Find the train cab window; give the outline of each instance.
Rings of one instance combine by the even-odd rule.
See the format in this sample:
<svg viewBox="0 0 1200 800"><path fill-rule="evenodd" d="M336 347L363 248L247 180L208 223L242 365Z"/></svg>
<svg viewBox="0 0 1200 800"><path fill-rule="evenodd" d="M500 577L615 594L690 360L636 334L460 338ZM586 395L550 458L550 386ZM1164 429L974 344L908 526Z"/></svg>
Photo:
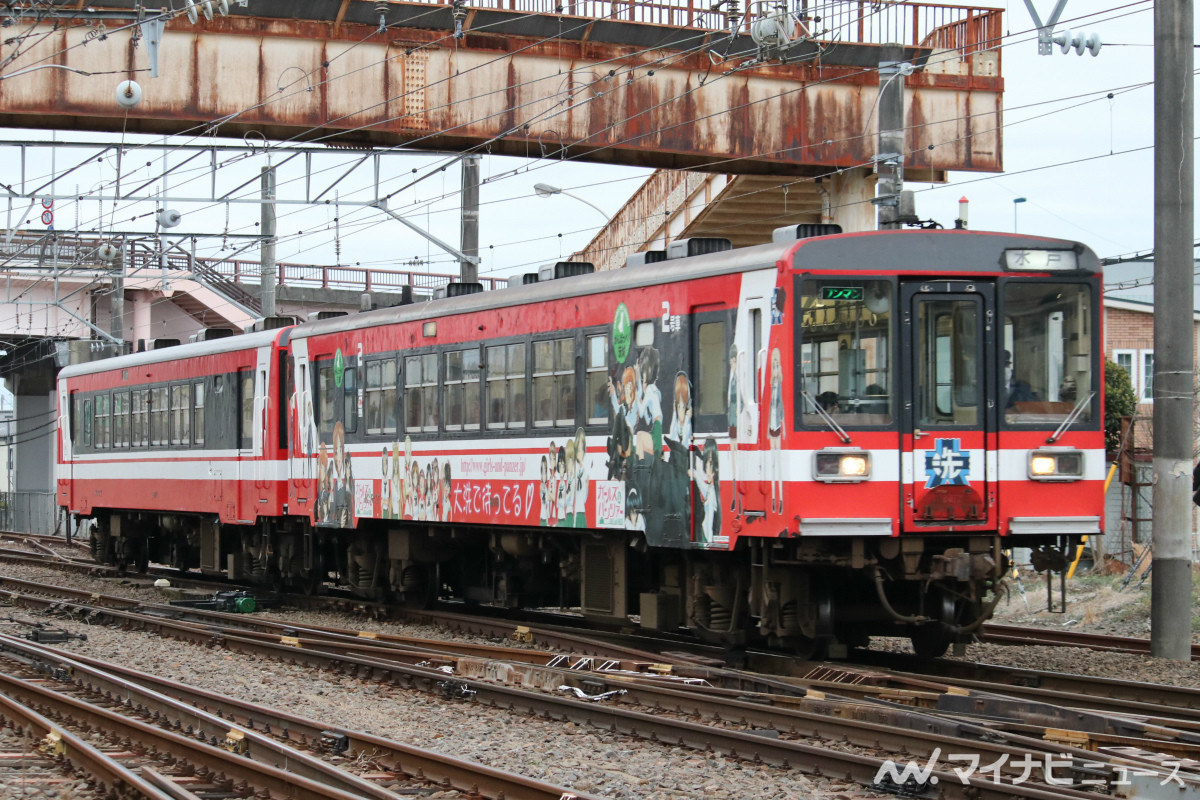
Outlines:
<svg viewBox="0 0 1200 800"><path fill-rule="evenodd" d="M129 428L130 394L127 390L113 393L112 419L113 423L113 449L127 449L130 443Z"/></svg>
<svg viewBox="0 0 1200 800"><path fill-rule="evenodd" d="M526 348L524 343L487 347L487 420L489 429L525 428L526 408L525 381L526 375Z"/></svg>
<svg viewBox="0 0 1200 800"><path fill-rule="evenodd" d="M357 367L345 367L343 373L342 389L343 393L343 424L345 433L357 432L358 410Z"/></svg>
<svg viewBox="0 0 1200 800"><path fill-rule="evenodd" d="M150 389L132 390L131 403L131 445L136 448L146 448L149 444L149 431Z"/></svg>
<svg viewBox="0 0 1200 800"><path fill-rule="evenodd" d="M190 384L175 384L170 387L171 423L170 443L174 446L188 446L191 442L191 432L190 419L191 413Z"/></svg>
<svg viewBox="0 0 1200 800"><path fill-rule="evenodd" d="M388 359L367 361L365 368L366 433L371 434L382 434L395 433L397 429L397 372L396 361L393 357Z"/></svg>
<svg viewBox="0 0 1200 800"><path fill-rule="evenodd" d="M405 384L405 412L406 430L414 432L426 431L430 432L438 430L437 394L438 382L438 357L436 353L406 357L404 374Z"/></svg>
<svg viewBox="0 0 1200 800"><path fill-rule="evenodd" d="M111 396L106 393L95 396L95 446L99 449L109 449L111 442L111 420L110 416L111 404Z"/></svg>
<svg viewBox="0 0 1200 800"><path fill-rule="evenodd" d="M609 382L607 376L608 337L604 335L592 335L586 337L585 390L585 400L588 410L588 424L600 424L608 422L611 416L612 408L609 392Z"/></svg>
<svg viewBox="0 0 1200 800"><path fill-rule="evenodd" d="M719 415L725 415L727 411L728 388L726 384L727 366L729 362L729 345L726 336L726 326L723 321L699 324L696 337L697 345L695 396L693 408L696 417Z"/></svg>
<svg viewBox="0 0 1200 800"><path fill-rule="evenodd" d="M90 448L92 444L93 422L93 400L89 397L85 397L77 393L72 393L72 441L80 448Z"/></svg>
<svg viewBox="0 0 1200 800"><path fill-rule="evenodd" d="M1058 426L1080 405L1079 422L1091 421L1098 409L1088 399L1097 389L1093 378L1094 336L1093 303L1089 286L1082 283L1055 283L1027 280L1010 280L1005 283L1002 293L1002 349L997 355L999 399L1006 424Z"/></svg>
<svg viewBox="0 0 1200 800"><path fill-rule="evenodd" d="M533 424L538 427L574 425L575 421L574 339L569 337L533 342L533 373L532 392L534 405Z"/></svg>
<svg viewBox="0 0 1200 800"><path fill-rule="evenodd" d="M797 404L801 423L808 427L826 427L825 414L844 427L888 425L892 423L894 398L891 353L895 322L893 285L890 281L832 278L802 280L799 293L798 335L800 340L798 361Z"/></svg>
<svg viewBox="0 0 1200 800"><path fill-rule="evenodd" d="M239 370L238 375L239 404L240 412L239 437L239 448L244 449L251 449L253 445L253 436L255 396L255 378L253 370Z"/></svg>
<svg viewBox="0 0 1200 800"><path fill-rule="evenodd" d="M165 446L167 442L169 414L168 401L168 387L160 386L150 389L150 446Z"/></svg>
<svg viewBox="0 0 1200 800"><path fill-rule="evenodd" d="M205 440L204 432L205 416L205 386L203 382L193 383L192 442L197 445L203 445Z"/></svg>
<svg viewBox="0 0 1200 800"><path fill-rule="evenodd" d="M480 425L481 402L480 397L481 387L480 352L478 348L453 351L445 353L444 414L445 427L447 431L478 430Z"/></svg>

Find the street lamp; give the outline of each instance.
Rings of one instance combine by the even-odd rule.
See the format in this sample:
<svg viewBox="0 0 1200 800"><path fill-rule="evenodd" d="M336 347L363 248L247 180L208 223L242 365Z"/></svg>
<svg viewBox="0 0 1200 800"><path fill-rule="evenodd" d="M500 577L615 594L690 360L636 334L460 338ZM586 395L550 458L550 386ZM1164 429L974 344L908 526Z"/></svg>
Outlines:
<svg viewBox="0 0 1200 800"><path fill-rule="evenodd" d="M1019 204L1027 202L1027 198L1023 197L1018 197L1013 199L1014 207L1014 233L1018 233L1017 215Z"/></svg>
<svg viewBox="0 0 1200 800"><path fill-rule="evenodd" d="M557 194L562 194L573 198L590 206L605 217L606 221L611 222L611 217L605 211L595 204L579 196L555 186L543 183L538 183L533 187L538 197L547 198Z"/></svg>

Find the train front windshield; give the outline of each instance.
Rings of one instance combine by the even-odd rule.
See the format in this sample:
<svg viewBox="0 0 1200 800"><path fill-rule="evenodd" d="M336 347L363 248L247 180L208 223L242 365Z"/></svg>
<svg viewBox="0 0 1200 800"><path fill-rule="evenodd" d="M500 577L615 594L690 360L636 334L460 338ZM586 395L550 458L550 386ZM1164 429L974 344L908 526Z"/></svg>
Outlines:
<svg viewBox="0 0 1200 800"><path fill-rule="evenodd" d="M1005 422L1013 425L1061 424L1079 404L1078 420L1083 423L1092 420L1093 403L1083 402L1098 390L1093 379L1091 299L1089 286L1081 283L1056 283L1013 280L1006 282L1001 293L1001 302L1003 350L1000 367L1002 409Z"/></svg>

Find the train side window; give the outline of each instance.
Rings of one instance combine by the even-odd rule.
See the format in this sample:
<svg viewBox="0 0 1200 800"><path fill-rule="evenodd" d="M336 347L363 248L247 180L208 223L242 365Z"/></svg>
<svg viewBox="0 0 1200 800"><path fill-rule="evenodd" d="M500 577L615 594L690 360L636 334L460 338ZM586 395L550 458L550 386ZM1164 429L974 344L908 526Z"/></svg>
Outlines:
<svg viewBox="0 0 1200 800"><path fill-rule="evenodd" d="M171 419L171 434L170 441L173 446L188 446L191 442L190 419L191 410L190 391L190 384L175 384L170 387Z"/></svg>
<svg viewBox="0 0 1200 800"><path fill-rule="evenodd" d="M480 426L480 352L478 348L452 351L445 354L444 409L445 430L478 430Z"/></svg>
<svg viewBox="0 0 1200 800"><path fill-rule="evenodd" d="M320 362L316 369L317 389L317 412L318 430L323 439L332 435L335 418L334 391L335 389L333 369L333 365L331 361Z"/></svg>
<svg viewBox="0 0 1200 800"><path fill-rule="evenodd" d="M203 445L205 440L204 432L205 416L205 386L203 382L197 382L193 384L193 422L192 427L193 431L193 443L197 445Z"/></svg>
<svg viewBox="0 0 1200 800"><path fill-rule="evenodd" d="M357 432L358 410L357 402L358 398L357 385L357 367L346 367L343 371L343 416L344 432L349 433Z"/></svg>
<svg viewBox="0 0 1200 800"><path fill-rule="evenodd" d="M429 431L436 431L438 427L437 398L438 372L438 355L431 353L418 356L405 357L405 400L406 430L414 432Z"/></svg>
<svg viewBox="0 0 1200 800"><path fill-rule="evenodd" d="M728 341L726 337L726 326L724 322L701 323L697 328L696 346L697 350L694 413L696 417L726 414L727 393L726 378L729 353Z"/></svg>
<svg viewBox="0 0 1200 800"><path fill-rule="evenodd" d="M533 423L535 427L544 427L553 425L568 426L575 423L574 368L574 338L559 338L554 340L537 341L533 342L533 380L532 385L534 406Z"/></svg>
<svg viewBox="0 0 1200 800"><path fill-rule="evenodd" d="M396 362L393 358L366 362L365 374L366 430L368 434L396 433L396 381L397 377Z"/></svg>
<svg viewBox="0 0 1200 800"><path fill-rule="evenodd" d="M113 392L111 413L112 423L112 449L121 449L128 446L128 392Z"/></svg>
<svg viewBox="0 0 1200 800"><path fill-rule="evenodd" d="M240 415L239 436L239 448L244 449L251 449L253 445L254 403L255 399L254 390L255 378L252 370L239 370L238 377Z"/></svg>
<svg viewBox="0 0 1200 800"><path fill-rule="evenodd" d="M146 448L149 444L149 424L150 390L146 389L132 390L131 405L131 445L136 448Z"/></svg>
<svg viewBox="0 0 1200 800"><path fill-rule="evenodd" d="M157 447L166 445L168 432L168 389L164 386L155 386L150 391L150 445Z"/></svg>
<svg viewBox="0 0 1200 800"><path fill-rule="evenodd" d="M79 416L82 422L82 434L81 445L85 447L93 447L94 422L93 412L94 406L93 398L88 397L83 399L81 407L81 412Z"/></svg>
<svg viewBox="0 0 1200 800"><path fill-rule="evenodd" d="M612 409L609 394L609 383L607 377L608 364L607 360L608 348L608 337L604 335L592 335L586 337L585 392L585 402L589 405L587 424L601 424L609 421Z"/></svg>
<svg viewBox="0 0 1200 800"><path fill-rule="evenodd" d="M749 310L749 322L751 329L752 345L754 368L751 372L753 385L752 390L753 402L760 403L760 395L765 358L766 354L763 349L762 328L762 310L755 308Z"/></svg>
<svg viewBox="0 0 1200 800"><path fill-rule="evenodd" d="M111 420L110 416L111 402L111 396L105 392L96 396L95 401L95 428L96 448L101 449L109 449L111 442Z"/></svg>
<svg viewBox="0 0 1200 800"><path fill-rule="evenodd" d="M525 428L526 410L525 380L526 350L524 343L487 347L488 428Z"/></svg>

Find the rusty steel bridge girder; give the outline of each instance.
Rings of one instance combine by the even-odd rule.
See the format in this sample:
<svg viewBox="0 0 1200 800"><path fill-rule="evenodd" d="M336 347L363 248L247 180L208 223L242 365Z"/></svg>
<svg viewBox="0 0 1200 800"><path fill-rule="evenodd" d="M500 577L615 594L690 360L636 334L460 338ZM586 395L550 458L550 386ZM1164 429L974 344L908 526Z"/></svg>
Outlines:
<svg viewBox="0 0 1200 800"><path fill-rule="evenodd" d="M21 53L0 70L0 124L16 127L237 136L256 130L268 139L448 150L482 147L491 153L725 172L806 175L870 164L875 151L878 49L860 19L837 28L838 42L806 43L797 50L812 57L786 64L746 65L756 50L749 36L681 25L526 13L515 7L533 0L503 0L504 9L473 9L464 20L464 38L454 39L450 6L389 2L389 29L372 33L374 2L329 0L303 4L311 19L292 19L293 3L253 0L245 11L192 25L182 13L169 20L158 50L159 78L148 78L147 47L133 40L134 25L95 35L96 26L70 18L36 24ZM1001 171L1001 78L998 43L999 10L894 3L877 12L902 16L897 33L879 35L903 43L916 71L906 79L907 170L931 179L946 170ZM130 75L141 83L145 97L127 116L114 102L116 85ZM705 6L692 9L691 24L712 20ZM113 2L91 7L130 10L133 2ZM46 68L14 74L47 63L93 74Z"/></svg>

